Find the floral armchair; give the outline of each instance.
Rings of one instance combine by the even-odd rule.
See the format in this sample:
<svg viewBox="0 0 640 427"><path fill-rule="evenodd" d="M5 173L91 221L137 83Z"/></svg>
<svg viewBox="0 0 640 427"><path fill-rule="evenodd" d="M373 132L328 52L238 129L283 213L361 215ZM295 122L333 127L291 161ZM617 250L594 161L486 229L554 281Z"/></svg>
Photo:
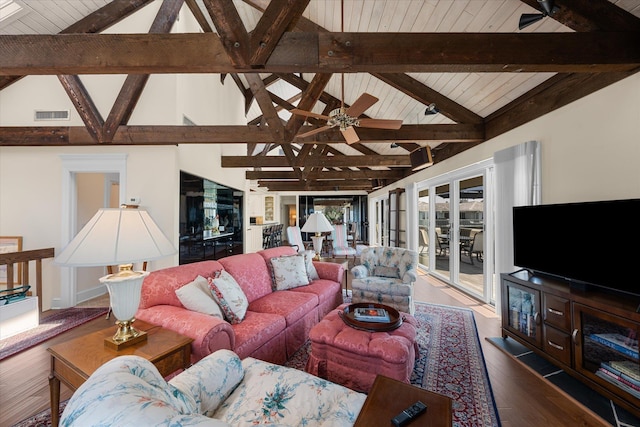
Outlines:
<svg viewBox="0 0 640 427"><path fill-rule="evenodd" d="M103 365L73 394L62 415L60 426L86 426L90 425L111 426L203 426L222 427L260 425L283 426L352 426L367 396L301 371L273 364L249 357L241 361L236 354L228 350L218 350L166 382L151 362L138 356L120 356Z"/></svg>
<svg viewBox="0 0 640 427"><path fill-rule="evenodd" d="M413 314L415 310L413 285L417 278L418 252L407 249L392 247L368 247L363 249L360 258L360 264L352 268L353 279L351 283L353 291L353 303L368 302L374 302L384 304L395 308L399 311Z"/></svg>

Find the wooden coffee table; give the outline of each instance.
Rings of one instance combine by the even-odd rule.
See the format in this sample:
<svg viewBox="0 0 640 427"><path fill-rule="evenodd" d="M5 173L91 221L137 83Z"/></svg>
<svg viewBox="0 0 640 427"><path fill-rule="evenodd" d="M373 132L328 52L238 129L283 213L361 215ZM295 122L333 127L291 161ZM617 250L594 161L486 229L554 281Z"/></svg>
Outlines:
<svg viewBox="0 0 640 427"><path fill-rule="evenodd" d="M180 369L185 369L190 366L191 348L192 339L167 329L138 320L134 323L136 328L147 332L148 340L117 351L104 347L104 339L113 335L116 330L115 326L55 345L47 349L51 354L51 373L49 378L52 426L57 427L59 422L60 382L62 382L72 390L75 390L87 380L92 373L105 363L119 356L126 355L136 355L151 361L158 369L162 376L166 376Z"/></svg>
<svg viewBox="0 0 640 427"><path fill-rule="evenodd" d="M387 425L392 426L391 419L419 400L428 406L426 411L407 425L409 426L434 427L452 427L452 399L443 395L435 393L386 377L378 375L375 380L355 423L353 427L367 427L375 425Z"/></svg>

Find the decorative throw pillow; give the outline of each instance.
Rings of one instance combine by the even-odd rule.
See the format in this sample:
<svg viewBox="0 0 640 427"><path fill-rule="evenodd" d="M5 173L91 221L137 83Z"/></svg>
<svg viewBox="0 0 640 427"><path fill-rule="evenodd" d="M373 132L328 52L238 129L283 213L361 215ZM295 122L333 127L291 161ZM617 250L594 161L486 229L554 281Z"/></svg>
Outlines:
<svg viewBox="0 0 640 427"><path fill-rule="evenodd" d="M228 272L222 270L217 272L214 278L208 278L209 287L214 299L218 304L222 310L227 321L232 324L240 323L244 319L249 304L246 296L240 286Z"/></svg>
<svg viewBox="0 0 640 427"><path fill-rule="evenodd" d="M213 298L209 289L208 280L201 276L198 276L195 280L183 286L175 291L178 298L184 307L189 310L198 312L217 317L223 318L222 312L219 306Z"/></svg>
<svg viewBox="0 0 640 427"><path fill-rule="evenodd" d="M374 269L374 274L375 276L391 278L400 278L399 273L399 268L395 267L376 266Z"/></svg>
<svg viewBox="0 0 640 427"><path fill-rule="evenodd" d="M290 256L276 257L270 259L273 269L276 290L283 290L290 289L309 284L309 278L307 272L304 256L298 255L294 255Z"/></svg>
<svg viewBox="0 0 640 427"><path fill-rule="evenodd" d="M313 259L315 256L315 251L309 250L311 251L305 251L301 254L304 256L307 274L309 279L309 281L318 280L319 276L315 267L313 263Z"/></svg>

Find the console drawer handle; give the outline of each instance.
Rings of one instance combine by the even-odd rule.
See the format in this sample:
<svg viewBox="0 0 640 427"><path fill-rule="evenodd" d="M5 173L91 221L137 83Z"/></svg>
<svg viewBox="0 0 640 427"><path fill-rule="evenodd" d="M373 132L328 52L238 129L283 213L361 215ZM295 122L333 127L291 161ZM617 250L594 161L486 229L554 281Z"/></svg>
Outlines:
<svg viewBox="0 0 640 427"><path fill-rule="evenodd" d="M548 339L548 344L553 347L561 351L564 351L564 347L560 345L556 344L549 340Z"/></svg>
<svg viewBox="0 0 640 427"><path fill-rule="evenodd" d="M550 312L552 314L559 316L564 316L564 312L550 308L548 308L548 312Z"/></svg>

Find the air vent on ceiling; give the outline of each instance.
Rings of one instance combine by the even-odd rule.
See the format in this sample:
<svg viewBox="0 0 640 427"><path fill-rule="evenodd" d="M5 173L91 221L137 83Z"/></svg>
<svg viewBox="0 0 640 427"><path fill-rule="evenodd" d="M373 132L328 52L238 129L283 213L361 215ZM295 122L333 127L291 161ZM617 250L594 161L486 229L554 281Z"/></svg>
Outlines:
<svg viewBox="0 0 640 427"><path fill-rule="evenodd" d="M69 120L70 112L69 110L35 110L34 121L60 120Z"/></svg>

